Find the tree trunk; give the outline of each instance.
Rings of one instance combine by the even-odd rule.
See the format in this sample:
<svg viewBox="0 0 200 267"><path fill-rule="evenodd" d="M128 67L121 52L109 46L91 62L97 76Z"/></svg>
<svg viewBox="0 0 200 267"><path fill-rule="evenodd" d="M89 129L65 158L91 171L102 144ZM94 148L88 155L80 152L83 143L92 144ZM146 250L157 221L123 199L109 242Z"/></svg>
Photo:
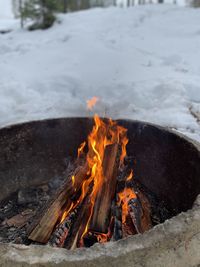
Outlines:
<svg viewBox="0 0 200 267"><path fill-rule="evenodd" d="M67 0L63 0L63 12L66 13L67 13Z"/></svg>
<svg viewBox="0 0 200 267"><path fill-rule="evenodd" d="M23 16L22 12L23 14L22 9L22 0L19 0L19 5L20 19L20 24L22 29L24 26L24 20Z"/></svg>

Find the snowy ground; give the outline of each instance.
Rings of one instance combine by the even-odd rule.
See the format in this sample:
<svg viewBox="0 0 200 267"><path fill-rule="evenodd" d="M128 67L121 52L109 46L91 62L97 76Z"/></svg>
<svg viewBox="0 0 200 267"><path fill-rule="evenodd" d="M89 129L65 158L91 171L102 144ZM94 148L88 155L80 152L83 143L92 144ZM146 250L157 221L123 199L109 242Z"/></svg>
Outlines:
<svg viewBox="0 0 200 267"><path fill-rule="evenodd" d="M88 115L86 108L86 100L94 95L100 97L100 101L96 107L98 113L118 118L140 119L175 128L200 141L200 124L196 117L200 112L200 10L183 7L177 7L170 5L150 5L125 9L117 8L97 9L60 16L62 23L46 31L27 32L16 28L13 32L0 36L0 126L35 119L68 116L83 116ZM0 19L0 25L6 24L6 19Z"/></svg>

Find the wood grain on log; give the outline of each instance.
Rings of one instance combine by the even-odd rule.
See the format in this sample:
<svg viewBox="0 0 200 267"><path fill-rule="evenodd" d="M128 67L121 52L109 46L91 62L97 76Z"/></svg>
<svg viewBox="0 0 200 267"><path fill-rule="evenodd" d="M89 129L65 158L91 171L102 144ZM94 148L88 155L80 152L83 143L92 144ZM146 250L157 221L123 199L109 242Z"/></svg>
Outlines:
<svg viewBox="0 0 200 267"><path fill-rule="evenodd" d="M42 243L47 243L58 220L62 214L64 205L65 209L69 208L72 203L72 198L80 189L85 178L87 178L88 167L86 163L84 166L78 166L74 172L60 188L53 198L46 206L43 211L40 212L35 220L28 230L29 234L29 239L35 241ZM71 178L74 175L74 183Z"/></svg>
<svg viewBox="0 0 200 267"><path fill-rule="evenodd" d="M111 205L113 199L115 195L116 190L117 174L119 168L120 154L120 148L118 144L117 143L115 144L109 145L105 148L104 157L102 165L104 178L104 181L102 185L99 189L95 202L92 218L91 220L90 227L89 227L92 232L107 233L110 221L110 217Z"/></svg>

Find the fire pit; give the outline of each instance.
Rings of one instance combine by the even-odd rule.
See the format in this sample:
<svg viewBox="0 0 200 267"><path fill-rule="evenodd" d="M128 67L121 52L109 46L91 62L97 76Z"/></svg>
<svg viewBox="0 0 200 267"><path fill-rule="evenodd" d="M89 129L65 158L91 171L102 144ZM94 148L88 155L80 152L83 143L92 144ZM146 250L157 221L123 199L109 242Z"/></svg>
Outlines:
<svg viewBox="0 0 200 267"><path fill-rule="evenodd" d="M28 266L33 263L37 266L54 266L57 262L58 266L75 266L79 264L87 266L118 266L122 265L129 266L155 266L155 262L161 262L157 266L197 266L200 262L197 251L200 247L199 237L200 225L200 214L198 201L194 203L200 191L200 158L198 146L185 138L157 126L135 121L120 120L117 124L127 129L128 142L126 163L127 169L133 169L133 178L132 185L138 198L147 199L146 204L141 203L141 208L147 220L151 211L151 230L147 231L150 227L146 222L144 231L137 230L135 235L116 242L112 241L101 246L97 244L88 249L84 248L74 251L52 248L48 246L34 246L38 240L33 238L29 246L6 243L6 236L10 242L27 244L15 234L2 236L2 229L0 235L2 243L0 247L0 258L1 266ZM67 165L76 159L79 146L86 140L94 124L93 119L87 118L68 118L33 122L0 129L0 160L1 196L2 208L8 219L0 218L5 225L10 224L11 233L16 228L16 224L23 228L25 221L33 217L30 210L39 203L46 203L54 192L54 188L58 188L66 175ZM124 229L125 233L136 230L138 225L137 208L133 220L133 229ZM15 202L21 207L28 206L19 213L8 215L11 210L19 209ZM93 231L93 238L104 239L105 229L101 227L101 238ZM122 178L122 192L129 182L130 174L128 170L125 184ZM95 229L100 230L95 220ZM106 160L108 163L111 157L110 153ZM36 227L32 225L30 235ZM84 242L88 245L88 236ZM110 227L111 218L106 228ZM39 198L34 205L35 198ZM182 252L181 257L176 257ZM167 260L164 265L162 260ZM24 235L24 231L19 234ZM65 221L65 217L61 221Z"/></svg>

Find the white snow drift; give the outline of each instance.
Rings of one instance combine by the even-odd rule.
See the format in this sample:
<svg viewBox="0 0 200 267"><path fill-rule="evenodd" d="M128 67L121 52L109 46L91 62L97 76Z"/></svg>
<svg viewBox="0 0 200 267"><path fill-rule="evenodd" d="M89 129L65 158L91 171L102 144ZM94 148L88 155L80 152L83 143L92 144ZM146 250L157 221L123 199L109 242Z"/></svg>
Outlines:
<svg viewBox="0 0 200 267"><path fill-rule="evenodd" d="M95 111L103 115L121 118L138 119L148 121L175 128L200 141L200 125L194 115L200 115L200 34L199 11L191 8L170 6L171 5L151 5L126 9L117 8L97 9L59 16L62 23L58 23L50 30L29 32L18 28L8 34L0 35L0 126L36 119L67 116L87 116L86 100L94 95L100 97L101 101L97 105ZM1 18L0 25L6 21Z"/></svg>

